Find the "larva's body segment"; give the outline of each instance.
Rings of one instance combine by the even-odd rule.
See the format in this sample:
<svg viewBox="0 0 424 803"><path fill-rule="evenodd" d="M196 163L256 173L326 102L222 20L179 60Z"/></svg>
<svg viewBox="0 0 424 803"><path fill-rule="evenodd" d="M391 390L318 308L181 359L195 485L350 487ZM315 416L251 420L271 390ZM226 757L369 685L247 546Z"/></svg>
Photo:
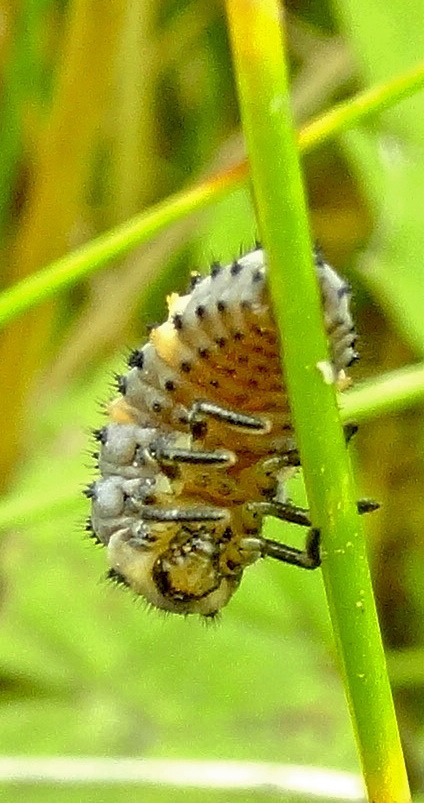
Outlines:
<svg viewBox="0 0 424 803"><path fill-rule="evenodd" d="M98 541L107 546L111 574L158 607L181 614L196 613L211 616L224 606L238 585L245 567L266 554L312 569L311 556L280 544L268 549L259 533L265 500L271 500L273 513L285 518L285 481L295 468L295 446L287 397L281 380L278 336L268 298L264 252L259 248L224 268L214 265L209 276L196 282L188 296L170 296L168 321L152 330L149 341L129 358L130 371L118 380L122 396L110 405L110 423L95 435L100 443L99 466L101 477L90 489L92 504L91 528ZM344 369L353 361L355 336L349 308L349 288L330 266L316 258L316 266L335 381L344 382Z"/></svg>

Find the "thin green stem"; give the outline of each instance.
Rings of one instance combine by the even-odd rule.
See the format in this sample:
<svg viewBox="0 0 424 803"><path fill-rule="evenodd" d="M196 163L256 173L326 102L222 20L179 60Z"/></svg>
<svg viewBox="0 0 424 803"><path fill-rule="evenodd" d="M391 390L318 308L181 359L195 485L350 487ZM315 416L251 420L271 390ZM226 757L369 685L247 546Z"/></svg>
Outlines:
<svg viewBox="0 0 424 803"><path fill-rule="evenodd" d="M106 233L101 235L79 249L56 260L41 271L36 272L3 292L0 296L0 328L30 308L49 299L87 277L102 269L112 261L123 256L136 246L144 243L173 223L185 216L207 207L244 183L248 174L247 162L241 161L237 165L214 176L191 189L181 191ZM382 85L374 87L339 105L302 128L299 134L299 148L302 153L307 153L353 125L392 106L424 87L424 63L416 68Z"/></svg>
<svg viewBox="0 0 424 803"><path fill-rule="evenodd" d="M369 799L375 801L406 803L410 796L381 640L360 521L357 512L354 485L337 407L334 384L328 382L324 367L329 364L318 290L312 262L307 213L295 138L290 117L290 103L284 50L279 23L280 11L278 0L226 0L243 127L247 142L252 180L261 233L267 252L274 311L279 325L283 347L283 364L313 522L322 532L323 575L335 634Z"/></svg>
<svg viewBox="0 0 424 803"><path fill-rule="evenodd" d="M424 364L420 363L365 381L355 388L340 396L339 402L341 410L341 416L344 421L352 421L359 422L388 413L396 413L407 408L424 402Z"/></svg>

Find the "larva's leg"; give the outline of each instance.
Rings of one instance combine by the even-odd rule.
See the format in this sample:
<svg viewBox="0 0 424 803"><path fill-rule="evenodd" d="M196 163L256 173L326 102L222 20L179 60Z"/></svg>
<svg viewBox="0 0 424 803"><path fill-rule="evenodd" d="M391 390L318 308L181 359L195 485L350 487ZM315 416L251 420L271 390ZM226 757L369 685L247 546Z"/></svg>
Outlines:
<svg viewBox="0 0 424 803"><path fill-rule="evenodd" d="M211 418L224 423L230 426L236 427L252 433L264 434L270 431L270 423L265 419L239 412L208 401L196 401L189 410L188 418L190 427L193 435L199 437L203 437L206 424L205 418Z"/></svg>
<svg viewBox="0 0 424 803"><path fill-rule="evenodd" d="M296 506L289 503L281 503L277 501L249 502L245 504L243 512L243 518L246 528L255 531L260 528L263 517L269 515L273 516L279 519L300 525L310 527L311 523L308 510Z"/></svg>
<svg viewBox="0 0 424 803"><path fill-rule="evenodd" d="M267 539L258 539L259 543L258 545L263 557L270 557L306 569L314 569L320 566L321 562L320 553L320 531L316 528L311 528L307 536L305 547L304 551ZM360 513L366 512L377 509L378 504L367 500L361 500L358 504L358 509ZM362 511L360 507L363 502L367 505ZM306 517L304 523L306 526Z"/></svg>
<svg viewBox="0 0 424 803"><path fill-rule="evenodd" d="M310 527L304 551L272 540L253 535L253 539L262 556L269 557L306 569L316 569L320 564L320 533L319 529L311 527L308 511L293 505L276 502L254 502L245 504L244 513L244 522L248 531L251 527L253 534L258 531L263 516L268 515L303 526ZM364 513L377 509L379 505L371 500L359 500L358 505L358 513ZM249 535L245 540L246 546L249 541Z"/></svg>
<svg viewBox="0 0 424 803"><path fill-rule="evenodd" d="M216 450L206 451L180 448L165 444L153 444L149 449L150 455L161 464L173 465L177 464L210 465L226 468L235 464L236 460L234 453L228 450Z"/></svg>
<svg viewBox="0 0 424 803"><path fill-rule="evenodd" d="M320 534L319 530L315 528L311 528L308 534L304 550L300 550L269 539L260 539L259 547L263 557L271 557L280 561L306 569L314 569L320 566L321 562L320 553Z"/></svg>
<svg viewBox="0 0 424 803"><path fill-rule="evenodd" d="M185 507L166 508L154 507L150 505L138 505L137 510L142 521L159 522L167 522L171 523L178 522L195 522L218 521L229 519L229 511L225 508L200 506L183 508Z"/></svg>
<svg viewBox="0 0 424 803"><path fill-rule="evenodd" d="M245 505L244 512L244 517L248 527L251 520L252 525L252 529L256 529L264 516L269 515L279 519L303 526L310 527L311 523L308 510L294 505L290 503L282 503L277 501L250 502ZM373 500L362 499L357 502L358 513L361 514L374 511L379 508L379 504Z"/></svg>

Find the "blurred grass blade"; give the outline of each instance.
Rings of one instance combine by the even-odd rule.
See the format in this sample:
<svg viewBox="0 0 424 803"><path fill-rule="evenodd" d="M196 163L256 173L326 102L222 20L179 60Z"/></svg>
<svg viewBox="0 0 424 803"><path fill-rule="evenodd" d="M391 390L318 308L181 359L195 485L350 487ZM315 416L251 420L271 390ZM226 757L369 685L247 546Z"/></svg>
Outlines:
<svg viewBox="0 0 424 803"><path fill-rule="evenodd" d="M363 382L359 385L340 397L341 416L344 421L352 421L359 422L385 414L392 414L424 402L424 363L403 368Z"/></svg>
<svg viewBox="0 0 424 803"><path fill-rule="evenodd" d="M36 272L0 294L0 327L21 315L26 310L49 299L58 292L63 291L85 278L100 270L112 261L123 256L136 246L144 243L184 216L205 208L241 185L247 179L247 163L243 161L233 167L221 172L190 189L179 192L99 237L72 253L60 258L41 271ZM379 113L414 93L424 86L424 63L414 69L385 83L359 94L354 98L339 105L302 128L299 134L299 146L302 153L307 153L344 130L372 115Z"/></svg>
<svg viewBox="0 0 424 803"><path fill-rule="evenodd" d="M49 299L57 293L92 275L115 259L122 257L134 248L152 238L161 231L186 215L194 212L223 197L230 191L241 184L245 177L246 171L244 165L240 165L221 173L191 189L182 191L102 235L79 249L58 259L43 270L39 271L3 292L0 296L0 327L17 317L26 310Z"/></svg>
<svg viewBox="0 0 424 803"><path fill-rule="evenodd" d="M280 10L277 0L226 0L242 118L261 233L268 255L272 296L283 345L285 374L313 521L322 531L323 573L333 626L344 671L345 685L369 798L376 803L391 801L406 803L410 796L377 619L363 537L357 512L354 485L337 409L334 385L326 381L318 367L329 363L321 316L318 290L312 263L307 214L294 134L291 124L287 74L279 22Z"/></svg>

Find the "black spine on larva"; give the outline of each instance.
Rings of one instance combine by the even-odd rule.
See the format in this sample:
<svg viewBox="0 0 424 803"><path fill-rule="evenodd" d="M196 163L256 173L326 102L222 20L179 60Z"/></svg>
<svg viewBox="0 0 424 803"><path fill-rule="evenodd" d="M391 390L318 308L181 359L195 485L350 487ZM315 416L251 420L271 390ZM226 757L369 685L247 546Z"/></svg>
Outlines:
<svg viewBox="0 0 424 803"><path fill-rule="evenodd" d="M131 353L128 358L127 363L130 368L135 368L142 369L143 367L144 358L143 351L138 349L134 349Z"/></svg>

